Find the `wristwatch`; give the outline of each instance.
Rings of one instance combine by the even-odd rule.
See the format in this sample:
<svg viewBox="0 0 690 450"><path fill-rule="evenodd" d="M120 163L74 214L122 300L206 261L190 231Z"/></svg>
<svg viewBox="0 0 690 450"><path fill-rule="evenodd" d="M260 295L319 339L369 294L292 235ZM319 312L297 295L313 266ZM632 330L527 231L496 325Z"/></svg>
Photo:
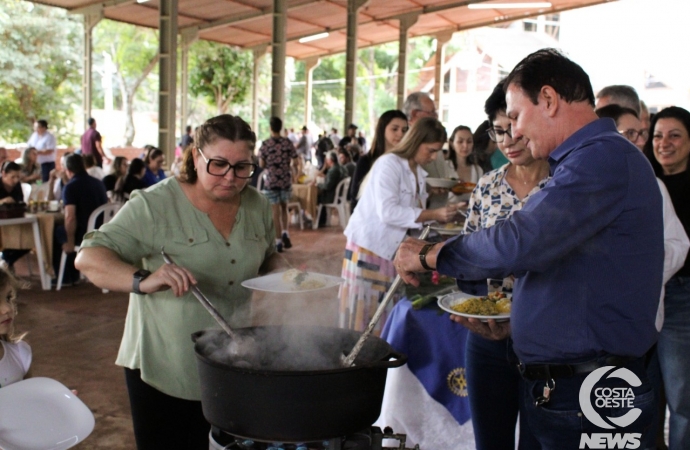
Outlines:
<svg viewBox="0 0 690 450"><path fill-rule="evenodd" d="M151 273L149 270L140 269L133 274L132 292L141 295L145 295L144 291L143 293L139 288L141 282L148 277Z"/></svg>
<svg viewBox="0 0 690 450"><path fill-rule="evenodd" d="M426 261L426 257L431 248L435 246L436 242L431 244L427 244L423 246L419 254L419 259L421 264L424 269L430 271L435 270L429 266Z"/></svg>

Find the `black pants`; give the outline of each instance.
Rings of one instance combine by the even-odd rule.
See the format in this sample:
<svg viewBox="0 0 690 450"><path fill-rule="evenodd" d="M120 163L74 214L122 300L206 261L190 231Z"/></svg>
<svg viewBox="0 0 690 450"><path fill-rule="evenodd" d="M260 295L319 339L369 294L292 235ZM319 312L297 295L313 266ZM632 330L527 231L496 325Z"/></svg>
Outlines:
<svg viewBox="0 0 690 450"><path fill-rule="evenodd" d="M140 370L125 369L125 375L130 402L135 437L138 450L208 450L210 425L205 419L202 412L201 402L181 399L164 394L141 380Z"/></svg>
<svg viewBox="0 0 690 450"><path fill-rule="evenodd" d="M10 267L20 258L30 252L30 250L16 249L3 249L2 254L2 258Z"/></svg>

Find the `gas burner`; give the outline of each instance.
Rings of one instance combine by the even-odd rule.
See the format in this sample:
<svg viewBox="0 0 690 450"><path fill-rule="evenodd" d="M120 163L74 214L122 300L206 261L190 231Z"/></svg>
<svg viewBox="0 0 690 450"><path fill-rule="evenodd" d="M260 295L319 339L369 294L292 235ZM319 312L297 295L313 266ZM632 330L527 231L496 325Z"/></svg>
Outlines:
<svg viewBox="0 0 690 450"><path fill-rule="evenodd" d="M406 434L396 434L388 427L382 432L379 427L372 427L344 437L331 439L318 442L292 443L265 442L233 436L213 426L210 437L210 450L420 450L418 444L411 448L406 447ZM400 444L396 447L383 447L383 439L396 441Z"/></svg>

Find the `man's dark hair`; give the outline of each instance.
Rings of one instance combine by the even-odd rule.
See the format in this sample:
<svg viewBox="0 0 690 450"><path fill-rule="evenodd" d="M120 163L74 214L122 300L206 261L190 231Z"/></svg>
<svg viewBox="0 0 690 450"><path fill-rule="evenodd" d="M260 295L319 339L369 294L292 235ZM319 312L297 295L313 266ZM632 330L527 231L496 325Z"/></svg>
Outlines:
<svg viewBox="0 0 690 450"><path fill-rule="evenodd" d="M186 131L186 133L190 133L192 130L192 129L191 125L187 125L185 129Z"/></svg>
<svg viewBox="0 0 690 450"><path fill-rule="evenodd" d="M48 127L48 122L45 120L38 120L37 122L39 126L40 126L47 129Z"/></svg>
<svg viewBox="0 0 690 450"><path fill-rule="evenodd" d="M609 105L596 109L595 112L599 118L612 118L617 124L620 117L629 114L639 119L639 117L636 111L630 108L616 104L609 104Z"/></svg>
<svg viewBox="0 0 690 450"><path fill-rule="evenodd" d="M611 98L611 102L635 110L639 116L640 110L640 100L636 91L633 87L626 85L613 85L609 86L606 86L597 93L596 98L609 97Z"/></svg>
<svg viewBox="0 0 690 450"><path fill-rule="evenodd" d="M7 173L15 171L21 171L21 166L13 161L9 160L7 160L2 163L2 173Z"/></svg>
<svg viewBox="0 0 690 450"><path fill-rule="evenodd" d="M87 122L88 125L91 126L95 123L95 119L91 117L91 118L88 119Z"/></svg>
<svg viewBox="0 0 690 450"><path fill-rule="evenodd" d="M73 153L66 157L65 161L66 169L76 175L77 174L85 173L86 171L84 162L82 156L75 153Z"/></svg>
<svg viewBox="0 0 690 450"><path fill-rule="evenodd" d="M511 84L515 84L529 97L533 104L538 104L538 97L542 87L547 85L552 87L560 97L568 103L577 102L588 102L593 108L595 103L593 91L589 77L585 71L577 64L569 59L556 49L546 48L537 51L529 55L519 62L505 80L504 90Z"/></svg>
<svg viewBox="0 0 690 450"><path fill-rule="evenodd" d="M279 133L281 131L283 124L282 120L278 117L274 116L270 118L269 123L271 131L275 133Z"/></svg>
<svg viewBox="0 0 690 450"><path fill-rule="evenodd" d="M488 117L490 124L494 121L499 112L508 110L507 109L505 90L505 79L500 81L495 87L493 91L487 99L484 106L484 110Z"/></svg>

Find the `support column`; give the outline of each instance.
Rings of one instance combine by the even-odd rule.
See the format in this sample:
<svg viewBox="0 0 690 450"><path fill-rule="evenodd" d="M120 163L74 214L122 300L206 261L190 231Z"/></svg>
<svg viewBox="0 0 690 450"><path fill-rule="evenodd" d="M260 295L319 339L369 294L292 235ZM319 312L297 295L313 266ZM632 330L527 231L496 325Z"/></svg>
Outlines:
<svg viewBox="0 0 690 450"><path fill-rule="evenodd" d="M103 17L103 12L101 8L101 11L85 13L83 19L83 42L84 40L83 55L82 102L83 120L84 129L88 128L88 120L91 116L92 92L92 86L93 82L92 73L92 52L93 48L92 33L93 29Z"/></svg>
<svg viewBox="0 0 690 450"><path fill-rule="evenodd" d="M305 76L306 80L305 87L305 117L304 124L308 127L310 127L310 122L312 114L312 85L313 71L320 63L320 58L316 57L312 57L305 59Z"/></svg>
<svg viewBox="0 0 690 450"><path fill-rule="evenodd" d="M274 7L273 12L272 60L272 83L271 106L271 116L275 116L282 119L284 117L285 89L286 44L286 40L287 4L287 0L273 0Z"/></svg>
<svg viewBox="0 0 690 450"><path fill-rule="evenodd" d="M176 144L176 71L178 0L159 0L159 53L160 57L159 64L159 129L158 146L166 156L167 163L171 164L174 159L174 152Z"/></svg>
<svg viewBox="0 0 690 450"><path fill-rule="evenodd" d="M353 122L355 107L355 93L356 71L357 43L357 15L359 8L363 6L367 0L348 0L347 5L347 33L346 60L345 113L343 131Z"/></svg>
<svg viewBox="0 0 690 450"><path fill-rule="evenodd" d="M400 18L399 31L399 49L398 64L397 87L397 109L402 110L406 96L407 66L408 34L408 29L418 21L418 14L408 14Z"/></svg>
<svg viewBox="0 0 690 450"><path fill-rule="evenodd" d="M445 49L447 44L450 40L452 38L453 32L444 32L436 35L436 53L435 70L434 99L440 115L442 112L443 76L445 72Z"/></svg>
<svg viewBox="0 0 690 450"><path fill-rule="evenodd" d="M188 87L189 81L188 60L189 46L198 39L198 28L192 28L184 29L181 34L181 53L180 102L180 132L183 134L188 123L188 117L189 113L188 109Z"/></svg>
<svg viewBox="0 0 690 450"><path fill-rule="evenodd" d="M259 65L261 60L266 53L268 46L266 43L253 49L253 60L252 83L252 120L251 125L254 132L258 134L259 122L258 88L259 72Z"/></svg>

